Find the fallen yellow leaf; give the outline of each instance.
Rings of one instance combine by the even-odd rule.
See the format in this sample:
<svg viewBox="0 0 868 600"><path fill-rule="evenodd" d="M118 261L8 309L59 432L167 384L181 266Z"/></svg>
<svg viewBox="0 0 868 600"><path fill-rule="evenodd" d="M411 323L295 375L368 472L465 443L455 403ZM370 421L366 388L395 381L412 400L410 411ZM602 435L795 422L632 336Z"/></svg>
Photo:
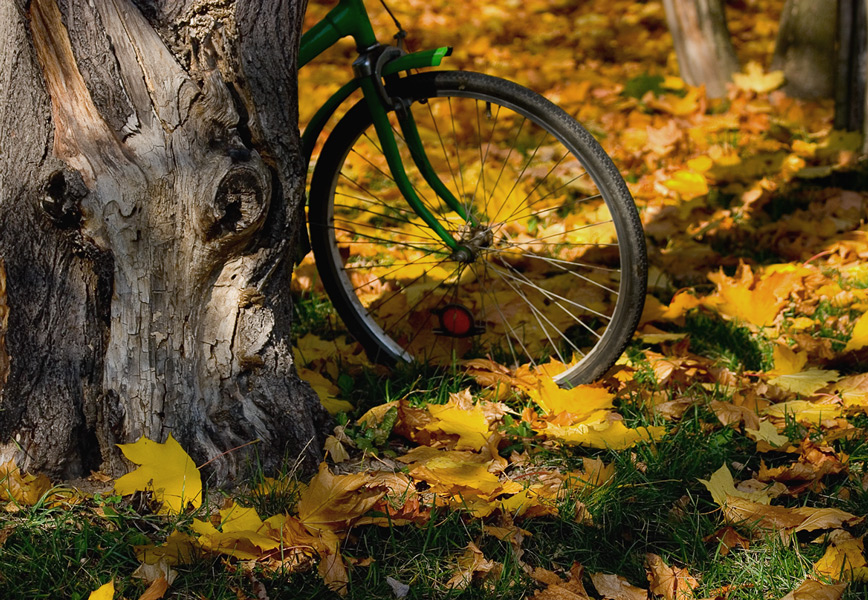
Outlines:
<svg viewBox="0 0 868 600"><path fill-rule="evenodd" d="M868 564L864 555L864 545L862 540L855 538L849 533L843 530L838 529L828 533L829 543L823 556L814 564L814 569L817 574L835 581L852 580L859 570L865 568Z"/></svg>
<svg viewBox="0 0 868 600"><path fill-rule="evenodd" d="M868 346L868 312L865 312L855 323L851 336L844 349L845 352L856 351Z"/></svg>
<svg viewBox="0 0 868 600"><path fill-rule="evenodd" d="M763 411L764 415L782 419L789 416L798 422L808 422L817 425L821 424L825 420L837 418L842 412L842 407L833 404L815 403L804 400L795 400L771 405Z"/></svg>
<svg viewBox="0 0 868 600"><path fill-rule="evenodd" d="M143 594L139 598L138 600L160 600L165 594L168 589L169 584L166 578L162 576L153 581Z"/></svg>
<svg viewBox="0 0 868 600"><path fill-rule="evenodd" d="M772 496L767 491L747 492L739 490L735 487L734 481L728 467L724 463L708 480L700 479L698 480L707 488L716 504L720 506L724 506L730 497L740 498L761 504L769 504Z"/></svg>
<svg viewBox="0 0 868 600"><path fill-rule="evenodd" d="M141 466L131 472L115 480L115 493L122 495L128 495L138 491L152 491L156 500L162 503L160 513L181 513L189 502L195 509L201 505L202 487L200 472L190 457L170 434L165 443L159 443L143 437L133 444L122 444L118 446L129 461Z"/></svg>
<svg viewBox="0 0 868 600"><path fill-rule="evenodd" d="M551 378L541 377L536 387L528 390L528 395L546 414L555 415L566 412L577 416L577 421L583 421L589 415L599 410L612 408L615 396L604 387L597 385L581 385L568 389L560 388Z"/></svg>
<svg viewBox="0 0 868 600"><path fill-rule="evenodd" d="M773 350L774 369L767 374L776 376L797 374L803 370L807 362L807 351L796 352L786 345L778 343Z"/></svg>
<svg viewBox="0 0 868 600"><path fill-rule="evenodd" d="M446 405L428 405L428 410L433 420L423 427L426 431L441 431L447 434L457 434L459 438L456 444L456 449L466 449L479 450L484 447L489 436L489 424L486 418L484 410L481 405L476 405L468 410L457 405L453 398Z"/></svg>
<svg viewBox="0 0 868 600"><path fill-rule="evenodd" d="M340 393L340 389L332 382L320 373L313 370L298 366L297 371L300 378L308 383L312 387L319 397L322 404L330 414L334 415L340 412L348 412L353 409L353 405L349 402L335 397Z"/></svg>
<svg viewBox="0 0 868 600"><path fill-rule="evenodd" d="M568 443L588 446L594 448L620 450L630 447L641 441L650 441L658 439L665 433L665 427L659 426L632 428L627 428L622 421L606 421L590 425L584 423L564 427L548 423L545 428L537 430L548 438Z"/></svg>
<svg viewBox="0 0 868 600"><path fill-rule="evenodd" d="M762 67L757 61L750 61L746 66L743 73L734 73L732 79L736 86L744 90L764 93L772 91L783 85L785 80L783 71L773 71L765 74Z"/></svg>
<svg viewBox="0 0 868 600"><path fill-rule="evenodd" d="M265 552L280 546L280 540L259 533L263 528L264 523L254 509L241 507L233 503L228 507L220 511L222 531L218 531L210 522L194 519L191 528L200 535L199 540L201 547L209 551L220 553L246 560L254 560L258 558Z"/></svg>
<svg viewBox="0 0 868 600"><path fill-rule="evenodd" d="M813 368L797 373L777 376L769 379L769 383L790 392L799 394L805 396L810 396L829 383L836 380L839 376L838 371L826 370Z"/></svg>
<svg viewBox="0 0 868 600"><path fill-rule="evenodd" d="M758 429L751 429L745 426L745 433L755 441L763 441L776 448L779 448L789 443L789 439L787 436L780 434L774 424L767 420L761 420Z"/></svg>
<svg viewBox="0 0 868 600"><path fill-rule="evenodd" d="M690 170L678 170L672 176L672 178L665 181L664 185L668 188L679 193L682 199L689 200L702 196L708 193L709 189L705 176L701 173Z"/></svg>
<svg viewBox="0 0 868 600"><path fill-rule="evenodd" d="M88 600L112 600L114 596L115 591L113 581L111 581L101 586L89 595Z"/></svg>

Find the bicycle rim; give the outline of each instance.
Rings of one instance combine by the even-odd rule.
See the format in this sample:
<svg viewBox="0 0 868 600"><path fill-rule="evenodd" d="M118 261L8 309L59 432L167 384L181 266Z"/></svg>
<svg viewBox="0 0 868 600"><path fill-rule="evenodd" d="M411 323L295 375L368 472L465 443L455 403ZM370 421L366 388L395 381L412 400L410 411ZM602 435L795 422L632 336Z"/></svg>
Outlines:
<svg viewBox="0 0 868 600"><path fill-rule="evenodd" d="M484 356L510 366L551 364L546 371L562 384L575 384L598 377L619 356L635 327L644 299L645 253L638 218L622 179L595 141L567 115L543 99L515 85L480 75L435 73L401 80L407 94L415 94L412 110L432 167L461 204L468 219L462 218L430 189L411 159L393 114L393 126L409 177L424 204L472 256L458 259L407 205L393 181L363 105L352 110L335 129L320 157L312 184L311 231L317 263L326 288L344 322L376 361L418 360L437 363Z"/></svg>

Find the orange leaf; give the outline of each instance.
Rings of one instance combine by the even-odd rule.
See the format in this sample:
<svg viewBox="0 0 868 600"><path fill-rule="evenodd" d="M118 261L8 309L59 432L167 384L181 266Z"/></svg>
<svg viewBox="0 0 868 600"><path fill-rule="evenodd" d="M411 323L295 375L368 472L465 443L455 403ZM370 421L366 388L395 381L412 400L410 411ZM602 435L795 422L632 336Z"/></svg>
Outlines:
<svg viewBox="0 0 868 600"><path fill-rule="evenodd" d="M164 596L169 586L168 582L165 577L161 576L153 582L139 598L139 600L159 600Z"/></svg>

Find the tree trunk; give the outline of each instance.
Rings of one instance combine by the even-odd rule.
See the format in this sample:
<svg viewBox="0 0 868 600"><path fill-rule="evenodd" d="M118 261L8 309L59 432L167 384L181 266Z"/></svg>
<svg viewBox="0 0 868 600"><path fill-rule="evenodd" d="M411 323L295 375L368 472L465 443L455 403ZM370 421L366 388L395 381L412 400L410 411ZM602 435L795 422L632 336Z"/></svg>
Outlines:
<svg viewBox="0 0 868 600"><path fill-rule="evenodd" d="M857 77L860 83L859 88L861 95L862 108L861 115L861 123L863 135L862 155L868 156L868 0L853 0L858 5L856 13L858 16L856 22L856 28L859 33L859 40L857 58L856 62L858 70Z"/></svg>
<svg viewBox="0 0 868 600"><path fill-rule="evenodd" d="M296 54L304 0L89 0L0 0L0 308L0 463L14 456L26 468L68 478L101 466L115 474L125 468L115 446L145 436L162 442L170 433L201 463L256 439L262 443L226 454L210 465L221 483L234 478L255 451L267 469L301 454L310 465L318 459L327 418L313 391L295 374L290 349L289 255L299 231L305 167L300 156L297 126Z"/></svg>
<svg viewBox="0 0 868 600"><path fill-rule="evenodd" d="M837 16L837 11L834 3L811 0L787 0L783 10L771 69L783 71L786 79L784 92L793 98L812 99L833 97L835 88Z"/></svg>
<svg viewBox="0 0 868 600"><path fill-rule="evenodd" d="M864 122L866 95L866 77L868 77L868 40L866 36L868 29L868 0L839 0L838 9L838 43L835 94L835 128L855 131L862 130Z"/></svg>
<svg viewBox="0 0 868 600"><path fill-rule="evenodd" d="M682 78L691 85L705 85L709 97L722 97L726 92L726 83L730 81L733 73L739 71L738 62L728 29L722 0L663 0L668 24L674 43Z"/></svg>

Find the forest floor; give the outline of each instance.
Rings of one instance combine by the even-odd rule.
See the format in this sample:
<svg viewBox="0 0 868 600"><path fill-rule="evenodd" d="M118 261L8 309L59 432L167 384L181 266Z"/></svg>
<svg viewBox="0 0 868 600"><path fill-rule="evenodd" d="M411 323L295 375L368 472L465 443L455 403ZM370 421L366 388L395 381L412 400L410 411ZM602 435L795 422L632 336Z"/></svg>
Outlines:
<svg viewBox="0 0 868 600"><path fill-rule="evenodd" d="M297 270L294 283L299 371L317 390L339 425L325 447L330 457L312 481L299 482L290 463L282 474L253 473L249 485L231 494L202 493L197 469L177 443L140 441L123 449L142 468L115 482L96 472L91 479L111 492L91 494L1 465L0 599L317 598L347 598L728 599L864 598L868 592L868 567L863 540L868 510L868 177L857 161L861 135L834 130L832 103L794 101L780 92L781 74L768 72L782 0L729 2L729 26L743 70L722 100L681 82L661 3L618 0L405 1L391 8L409 30L410 49L455 45L444 67L477 70L515 80L557 102L596 136L624 175L639 208L649 246L649 292L640 327L622 359L598 382L564 391L552 385L543 367L508 368L483 358L440 369L411 366L388 372L368 364L360 347L343 335L308 256ZM302 122L347 78L351 44L338 47L302 73ZM394 30L387 15L371 5L380 31ZM328 7L311 4L308 19L320 18Z"/></svg>

